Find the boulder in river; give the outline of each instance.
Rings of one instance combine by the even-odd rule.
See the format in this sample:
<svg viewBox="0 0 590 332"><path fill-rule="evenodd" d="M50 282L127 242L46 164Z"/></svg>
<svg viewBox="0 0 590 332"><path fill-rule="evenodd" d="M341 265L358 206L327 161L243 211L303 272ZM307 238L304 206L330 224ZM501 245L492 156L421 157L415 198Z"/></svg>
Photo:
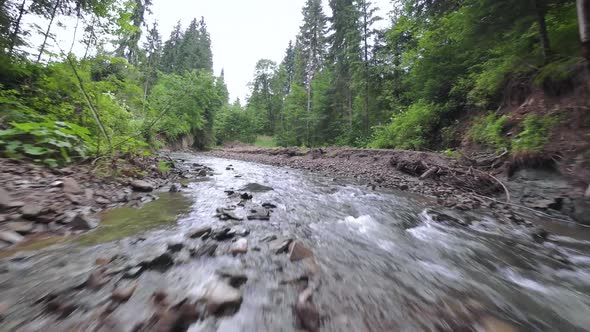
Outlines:
<svg viewBox="0 0 590 332"><path fill-rule="evenodd" d="M266 186L256 183L249 183L242 188L240 190L244 191L253 192L264 192L274 190L272 187Z"/></svg>
<svg viewBox="0 0 590 332"><path fill-rule="evenodd" d="M288 239L284 240L280 239L272 240L269 244L270 249L277 254L287 253L289 250L289 246L293 241L292 239Z"/></svg>
<svg viewBox="0 0 590 332"><path fill-rule="evenodd" d="M191 257L198 257L207 256L211 257L215 255L216 249L218 248L218 244L210 242L211 243L205 243L203 244L199 247L195 249L191 249L190 252Z"/></svg>
<svg viewBox="0 0 590 332"><path fill-rule="evenodd" d="M144 180L133 180L130 184L132 188L134 191L143 192L150 192L154 190L154 185Z"/></svg>
<svg viewBox="0 0 590 332"><path fill-rule="evenodd" d="M239 290L221 280L215 280L207 286L203 297L206 302L208 311L209 313L220 316L233 314L238 311L242 301L242 296Z"/></svg>
<svg viewBox="0 0 590 332"><path fill-rule="evenodd" d="M290 261L298 261L309 257L313 257L313 252L299 241L294 241L290 246L289 253Z"/></svg>

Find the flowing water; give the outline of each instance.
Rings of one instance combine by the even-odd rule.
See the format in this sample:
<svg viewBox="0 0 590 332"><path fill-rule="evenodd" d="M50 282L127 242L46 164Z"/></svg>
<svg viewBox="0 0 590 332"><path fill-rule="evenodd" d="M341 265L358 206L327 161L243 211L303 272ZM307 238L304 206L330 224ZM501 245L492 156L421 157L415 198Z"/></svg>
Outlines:
<svg viewBox="0 0 590 332"><path fill-rule="evenodd" d="M151 315L150 296L156 290L166 290L173 298L199 297L219 268L235 268L248 274L248 281L241 287L243 301L237 314L217 319L209 318L192 325L188 331L297 331L297 320L293 308L300 289L284 281L296 278L310 269L304 262L290 262L288 255L276 255L263 238L269 235L299 239L313 250L319 279L313 298L321 317L323 331L388 331L459 330L510 331L508 326L521 331L590 331L590 237L586 229L548 223L532 216L526 218L534 222L542 222L554 232L553 240L542 243L534 242L524 229L497 224L485 211L464 212L453 216L475 223L469 228L436 223L430 218L429 209L440 210L430 199L394 191L373 190L346 180L336 180L301 171L230 160L183 154L175 157L184 160L184 164L201 163L212 168L215 174L206 181L191 182L181 195L192 205L174 224L111 242L89 247L94 241L60 243L39 252L23 253L0 262L0 301L10 305L0 326L0 331L65 331L73 326L82 326L81 330L128 331ZM99 290L81 290L72 295L79 307L67 317L61 318L47 312L37 301L48 293L83 282L94 268L96 258L111 255L125 257L125 265L164 249L169 244L186 240L186 234L199 226L223 227L228 225L248 231L249 253L236 257L225 254L226 247L220 246L215 257L188 258L164 272L148 271L138 277L139 286L129 301L118 308L111 316L109 323L98 328L90 322L97 319L94 309L104 304L114 286L108 285ZM216 208L237 203L223 191L241 188L249 183L257 183L274 189L253 193L253 206L268 202L275 204L270 221L223 222L214 216ZM238 207L234 212L243 217L247 211ZM151 213L143 213L140 218L151 221ZM231 163L234 169L225 169Z"/></svg>

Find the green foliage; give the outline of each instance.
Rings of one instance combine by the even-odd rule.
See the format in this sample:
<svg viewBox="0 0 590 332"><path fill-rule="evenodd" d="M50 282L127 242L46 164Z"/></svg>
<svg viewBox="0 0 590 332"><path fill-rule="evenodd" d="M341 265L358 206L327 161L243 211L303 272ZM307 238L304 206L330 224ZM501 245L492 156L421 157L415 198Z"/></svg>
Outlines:
<svg viewBox="0 0 590 332"><path fill-rule="evenodd" d="M543 117L532 114L526 116L522 123L523 129L512 142L512 148L513 152L540 152L548 141L551 128L557 123L557 119L553 117Z"/></svg>
<svg viewBox="0 0 590 332"><path fill-rule="evenodd" d="M539 71L534 80L535 85L539 87L546 87L554 85L564 84L575 75L580 66L583 62L583 58L574 57L572 58L568 58L556 61L546 65Z"/></svg>
<svg viewBox="0 0 590 332"><path fill-rule="evenodd" d="M498 149L503 148L508 148L510 143L508 139L506 139L503 133L504 127L507 119L505 115L498 117L493 113L476 118L469 131L468 136L471 141L475 143L487 145Z"/></svg>
<svg viewBox="0 0 590 332"><path fill-rule="evenodd" d="M163 160L159 160L158 163L158 169L161 173L165 174L169 173L169 172L171 168L171 164L170 166L169 162Z"/></svg>
<svg viewBox="0 0 590 332"><path fill-rule="evenodd" d="M45 122L11 123L11 128L0 131L0 154L6 157L13 158L22 158L26 157L35 161L42 162L50 166L56 166L60 163L68 163L75 159L84 159L96 150L96 143L92 140L87 129L71 123L56 121L47 121Z"/></svg>
<svg viewBox="0 0 590 332"><path fill-rule="evenodd" d="M225 106L216 116L214 130L218 146L225 142L229 142L238 141L246 143L253 143L256 139L256 131L254 126L254 122L249 113L242 109L239 104Z"/></svg>
<svg viewBox="0 0 590 332"><path fill-rule="evenodd" d="M420 149L426 147L429 143L430 136L433 132L433 130L438 124L443 108L435 104L420 101L410 106L406 112L393 116L390 124L376 129L373 139L369 146L373 148Z"/></svg>

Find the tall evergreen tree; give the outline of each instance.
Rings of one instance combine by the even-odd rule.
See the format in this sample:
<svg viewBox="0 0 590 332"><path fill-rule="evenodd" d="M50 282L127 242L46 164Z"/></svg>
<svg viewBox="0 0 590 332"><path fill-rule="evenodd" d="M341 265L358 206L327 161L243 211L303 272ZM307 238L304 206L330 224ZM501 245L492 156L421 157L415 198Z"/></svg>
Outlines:
<svg viewBox="0 0 590 332"><path fill-rule="evenodd" d="M161 65L161 70L167 73L173 73L180 72L181 68L179 62L181 57L180 54L180 50L183 40L183 36L181 23L182 22L178 21L170 35L169 39L164 43Z"/></svg>

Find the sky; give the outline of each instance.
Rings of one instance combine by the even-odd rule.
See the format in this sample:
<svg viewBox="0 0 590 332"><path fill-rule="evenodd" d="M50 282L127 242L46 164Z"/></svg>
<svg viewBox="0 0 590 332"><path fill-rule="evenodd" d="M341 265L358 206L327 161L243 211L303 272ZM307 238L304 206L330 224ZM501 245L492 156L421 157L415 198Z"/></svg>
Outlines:
<svg viewBox="0 0 590 332"><path fill-rule="evenodd" d="M164 39L168 38L173 27L179 19L185 28L194 17L204 16L211 36L215 75L218 75L223 67L231 101L237 97L244 102L249 93L248 84L252 79L256 62L263 57L277 62L281 61L290 40L294 40L302 21L301 11L306 0L154 0L152 8L153 15L147 20L157 20ZM382 9L380 16L385 17L391 6L391 0L373 0L374 4ZM325 11L329 16L328 1L324 0Z"/></svg>
<svg viewBox="0 0 590 332"><path fill-rule="evenodd" d="M219 75L223 68L231 102L239 97L243 105L249 94L248 83L252 80L256 63L260 59L264 58L280 63L290 40L294 40L302 23L302 9L306 0L152 0L153 4L151 8L152 14L146 17L146 23L150 25L157 20L162 39L167 41L173 28L179 20L185 29L193 18L204 17L211 37L215 75ZM76 19L60 17L57 22L63 27L55 27L51 30L56 36L60 48L67 52L72 44L72 40L77 40L72 49L77 55L84 54L84 47L80 43L83 27L78 28L78 33L74 35ZM393 6L390 0L373 0L374 5L381 9L379 15L385 18ZM38 34L32 34L28 39L35 48L41 44L43 38ZM38 17L25 18L30 24L37 23L42 26L47 26ZM323 0L326 15L331 15L327 0ZM59 53L58 47L48 47L52 52ZM387 25L386 18L379 25Z"/></svg>

